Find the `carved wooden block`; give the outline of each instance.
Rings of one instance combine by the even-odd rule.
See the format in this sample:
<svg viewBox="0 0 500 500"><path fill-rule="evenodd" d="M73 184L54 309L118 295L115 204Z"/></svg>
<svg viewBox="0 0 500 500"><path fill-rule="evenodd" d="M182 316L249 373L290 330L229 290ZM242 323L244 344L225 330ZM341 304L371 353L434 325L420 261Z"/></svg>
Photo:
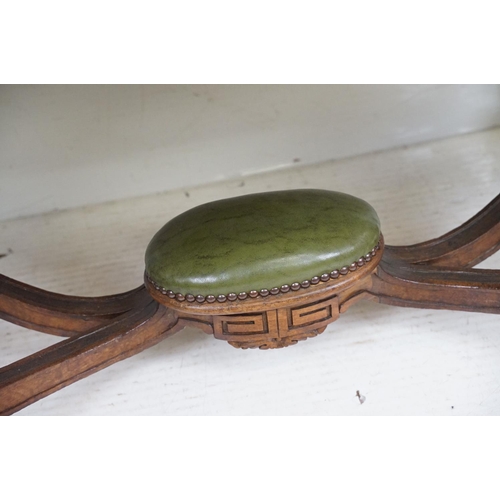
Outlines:
<svg viewBox="0 0 500 500"><path fill-rule="evenodd" d="M339 300L337 294L326 299L318 301L314 303L305 305L279 309L277 310L280 336L285 337L292 336L312 330L316 330L324 328L330 323L336 320L339 315Z"/></svg>
<svg viewBox="0 0 500 500"><path fill-rule="evenodd" d="M339 315L339 298L335 295L326 299L302 306L288 307L270 310L260 313L217 316L213 317L214 336L218 339L228 341L233 347L248 348L258 347L263 349L283 347L294 344L301 340L314 336L323 331L327 324L337 319Z"/></svg>

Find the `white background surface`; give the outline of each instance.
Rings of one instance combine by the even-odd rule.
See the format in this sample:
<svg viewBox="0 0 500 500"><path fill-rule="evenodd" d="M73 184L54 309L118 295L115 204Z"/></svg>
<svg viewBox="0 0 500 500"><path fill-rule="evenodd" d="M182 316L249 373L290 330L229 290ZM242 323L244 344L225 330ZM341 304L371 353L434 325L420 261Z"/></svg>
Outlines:
<svg viewBox="0 0 500 500"><path fill-rule="evenodd" d="M227 179L234 179L252 173L342 158L484 129L500 124L500 86L489 85L256 85L78 86L2 86L0 92L0 220L154 193Z"/></svg>
<svg viewBox="0 0 500 500"><path fill-rule="evenodd" d="M143 415L498 415L500 411L499 319L496 315L398 308L370 303L358 303L321 335L289 348L270 351L239 350L191 328L144 352L74 384L19 412L25 415ZM13 251L0 261L0 272L40 287L68 294L101 295L123 291L136 286L142 279L144 250L151 237L167 220L190 207L209 200L257 191L291 188L317 187L348 192L369 201L379 214L388 244L409 244L438 235L465 221L498 194L500 183L500 128L394 150L252 176L246 178L61 212L0 222L0 252ZM4 365L60 339L2 322L0 326L0 361ZM362 406L355 396L357 390L367 398ZM498 256L483 264L498 268Z"/></svg>

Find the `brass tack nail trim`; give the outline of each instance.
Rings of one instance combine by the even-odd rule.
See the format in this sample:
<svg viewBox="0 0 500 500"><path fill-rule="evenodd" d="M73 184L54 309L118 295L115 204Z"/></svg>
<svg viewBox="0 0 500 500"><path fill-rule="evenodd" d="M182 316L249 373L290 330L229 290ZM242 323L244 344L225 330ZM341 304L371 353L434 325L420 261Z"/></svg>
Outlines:
<svg viewBox="0 0 500 500"><path fill-rule="evenodd" d="M280 293L286 293L290 291L297 291L303 288L307 288L320 282L326 282L332 279L337 279L342 275L346 275L350 272L354 272L371 260L380 249L380 241L371 251L354 262L347 266L334 270L329 273L324 273L319 276L314 276L309 280L305 280L301 282L295 282L290 285L286 284L268 289L264 288L258 291L254 289L248 292L233 293L204 296L200 294L199 295L176 293L172 290L161 287L148 275L146 275L147 279L153 286L157 290L162 294L167 296L180 302L184 301L201 303L205 302L212 303L216 301L222 303L227 301L244 300L248 298L265 297L269 295L276 295Z"/></svg>

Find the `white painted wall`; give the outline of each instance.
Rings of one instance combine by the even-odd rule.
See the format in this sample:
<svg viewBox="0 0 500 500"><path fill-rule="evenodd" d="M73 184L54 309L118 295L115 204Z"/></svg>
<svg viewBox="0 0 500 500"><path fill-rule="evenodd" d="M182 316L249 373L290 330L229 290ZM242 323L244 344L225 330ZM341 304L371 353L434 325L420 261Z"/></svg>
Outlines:
<svg viewBox="0 0 500 500"><path fill-rule="evenodd" d="M320 162L479 130L500 124L500 91L498 86L477 85L315 86L246 86L171 85L164 86L0 86L0 219L7 219L195 185L293 165Z"/></svg>

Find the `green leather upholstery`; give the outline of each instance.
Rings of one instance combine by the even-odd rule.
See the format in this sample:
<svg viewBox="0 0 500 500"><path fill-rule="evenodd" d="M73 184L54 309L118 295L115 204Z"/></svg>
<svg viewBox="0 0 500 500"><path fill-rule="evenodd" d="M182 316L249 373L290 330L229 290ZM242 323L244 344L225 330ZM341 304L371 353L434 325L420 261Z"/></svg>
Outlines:
<svg viewBox="0 0 500 500"><path fill-rule="evenodd" d="M377 245L380 235L380 224L376 213L367 202L346 194L321 190L305 189L254 194L216 201L198 206L172 219L154 236L146 251L146 273L160 286L181 294L223 294L245 292L299 282L350 265Z"/></svg>

